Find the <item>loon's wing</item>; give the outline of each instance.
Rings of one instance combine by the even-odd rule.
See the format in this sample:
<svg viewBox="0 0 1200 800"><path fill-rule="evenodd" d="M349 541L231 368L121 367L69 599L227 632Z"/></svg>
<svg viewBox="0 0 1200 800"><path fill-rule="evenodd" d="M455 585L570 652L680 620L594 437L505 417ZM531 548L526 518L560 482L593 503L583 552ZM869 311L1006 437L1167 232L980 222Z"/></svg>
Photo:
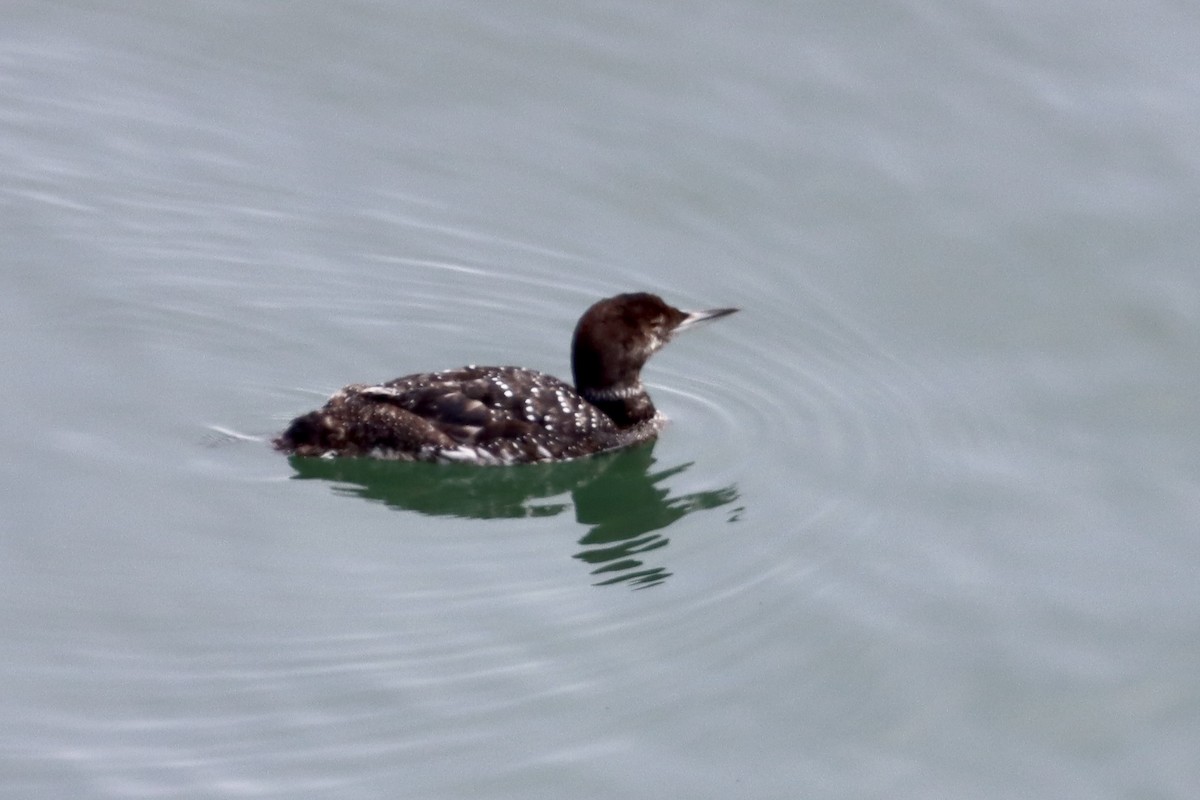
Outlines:
<svg viewBox="0 0 1200 800"><path fill-rule="evenodd" d="M399 407L434 424L461 426L481 426L493 421L503 411L487 404L473 392L465 391L466 387L441 384L433 386L426 385L417 390L405 390L387 385L363 387L358 394L365 399Z"/></svg>
<svg viewBox="0 0 1200 800"><path fill-rule="evenodd" d="M493 439L513 439L537 431L542 418L533 412L521 381L535 375L540 386L563 385L557 380L532 371L498 367L494 368L467 368L407 376L376 386L359 388L360 396L377 402L397 406L421 418L459 443L474 445Z"/></svg>

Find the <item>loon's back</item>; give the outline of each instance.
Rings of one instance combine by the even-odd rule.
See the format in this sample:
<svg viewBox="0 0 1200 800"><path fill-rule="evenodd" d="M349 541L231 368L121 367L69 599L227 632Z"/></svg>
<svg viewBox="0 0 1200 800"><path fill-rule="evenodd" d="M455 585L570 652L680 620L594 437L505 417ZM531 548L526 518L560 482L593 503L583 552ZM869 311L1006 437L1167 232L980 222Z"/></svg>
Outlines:
<svg viewBox="0 0 1200 800"><path fill-rule="evenodd" d="M470 367L405 376L380 385L351 384L333 395L323 408L297 418L275 442L277 448L303 456L366 456L413 461L464 461L483 464L504 464L567 460L654 438L663 423L661 415L629 428L619 428L608 415L581 397L572 386L546 373L515 367Z"/></svg>

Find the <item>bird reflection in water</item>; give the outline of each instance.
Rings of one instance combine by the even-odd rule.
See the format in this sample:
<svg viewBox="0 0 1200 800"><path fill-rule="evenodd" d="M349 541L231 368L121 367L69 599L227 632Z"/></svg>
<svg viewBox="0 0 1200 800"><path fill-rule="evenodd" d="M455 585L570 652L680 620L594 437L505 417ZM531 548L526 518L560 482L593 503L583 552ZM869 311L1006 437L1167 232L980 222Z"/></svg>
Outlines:
<svg viewBox="0 0 1200 800"><path fill-rule="evenodd" d="M651 564L649 555L670 543L662 531L693 511L718 508L737 501L738 493L734 486L672 497L667 481L689 469L691 462L653 472L655 442L625 450L562 463L486 468L469 465L437 465L357 459L289 459L298 479L318 479L336 483L335 491L385 503L391 507L429 515L481 519L553 517L574 508L576 520L589 530L578 542L584 548L573 556L590 566L597 585L625 584L639 589L660 584L672 574L656 555L657 566Z"/></svg>

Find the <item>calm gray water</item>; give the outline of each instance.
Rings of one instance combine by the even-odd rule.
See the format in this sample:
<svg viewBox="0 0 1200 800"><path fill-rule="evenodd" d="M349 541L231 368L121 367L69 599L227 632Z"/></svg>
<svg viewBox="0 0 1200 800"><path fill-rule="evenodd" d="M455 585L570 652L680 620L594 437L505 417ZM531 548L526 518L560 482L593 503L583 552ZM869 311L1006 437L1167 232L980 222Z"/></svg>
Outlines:
<svg viewBox="0 0 1200 800"><path fill-rule="evenodd" d="M6 2L0 26L0 441L0 793L6 798L1194 798L1200 786L1200 115L1200 10L1183 2L636 3L415 2L330 4ZM658 291L682 307L740 305L743 313L671 344L645 375L672 425L655 447L569 465L492 471L389 464L288 462L261 441L342 384L470 363L515 363L564 375L573 320L594 298L629 289Z"/></svg>

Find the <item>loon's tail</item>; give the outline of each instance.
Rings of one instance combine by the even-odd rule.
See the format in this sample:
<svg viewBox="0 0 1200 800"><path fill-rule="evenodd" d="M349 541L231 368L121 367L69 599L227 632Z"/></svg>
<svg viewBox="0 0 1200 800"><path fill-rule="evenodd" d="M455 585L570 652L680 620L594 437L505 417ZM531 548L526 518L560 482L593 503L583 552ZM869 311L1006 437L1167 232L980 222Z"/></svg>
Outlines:
<svg viewBox="0 0 1200 800"><path fill-rule="evenodd" d="M271 442L277 450L292 453L303 451L321 450L331 446L330 436L332 432L324 415L317 411L313 411L296 418L290 424L287 429Z"/></svg>

